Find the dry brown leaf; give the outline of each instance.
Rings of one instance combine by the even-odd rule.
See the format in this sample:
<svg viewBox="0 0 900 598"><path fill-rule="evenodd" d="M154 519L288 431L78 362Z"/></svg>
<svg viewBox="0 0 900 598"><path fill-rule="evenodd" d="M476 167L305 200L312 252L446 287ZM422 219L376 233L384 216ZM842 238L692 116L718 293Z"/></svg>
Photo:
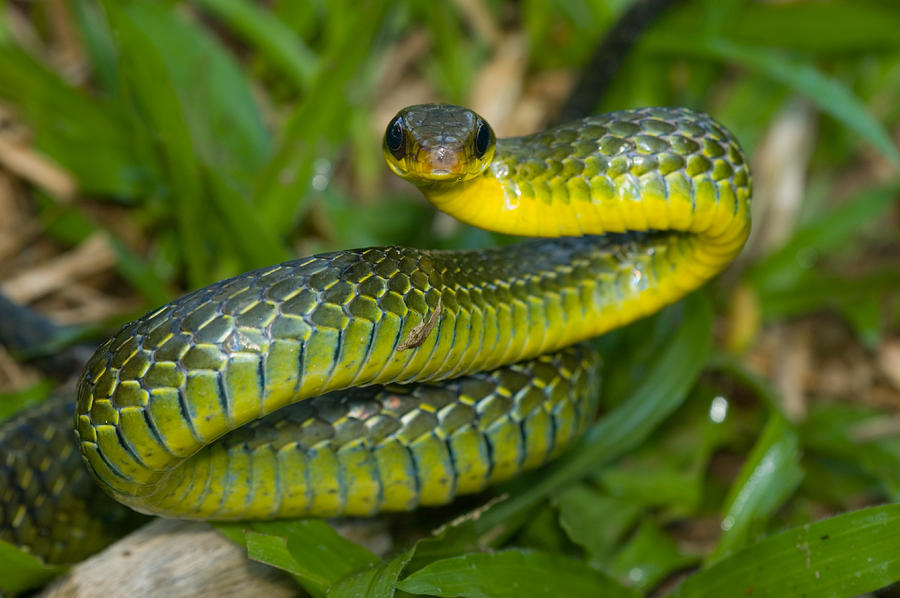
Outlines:
<svg viewBox="0 0 900 598"><path fill-rule="evenodd" d="M480 37L487 41L490 45L495 46L500 43L502 34L491 13L482 0L455 0L454 2L463 18Z"/></svg>
<svg viewBox="0 0 900 598"><path fill-rule="evenodd" d="M22 144L15 142L5 135L0 135L0 164L17 175L43 188L62 201L70 201L74 196L77 190L76 180L66 171L47 157Z"/></svg>
<svg viewBox="0 0 900 598"><path fill-rule="evenodd" d="M519 99L523 89L525 72L528 64L528 58L525 39L521 34L508 34L500 40L491 59L477 74L469 97L469 105L491 123L498 136L502 137L510 135L508 125L514 108Z"/></svg>
<svg viewBox="0 0 900 598"><path fill-rule="evenodd" d="M52 293L84 277L111 269L116 264L116 257L107 239L103 233L98 232L93 234L71 251L54 257L24 271L0 284L0 291L16 302L25 304Z"/></svg>
<svg viewBox="0 0 900 598"><path fill-rule="evenodd" d="M895 390L900 390L900 340L896 339L890 339L883 342L879 348L877 354L877 364L880 372L890 383Z"/></svg>
<svg viewBox="0 0 900 598"><path fill-rule="evenodd" d="M773 385L781 394L783 401L783 407L786 415L793 420L801 420L806 414L806 382L809 375L811 364L811 349L809 333L805 326L785 329L775 365L773 375Z"/></svg>

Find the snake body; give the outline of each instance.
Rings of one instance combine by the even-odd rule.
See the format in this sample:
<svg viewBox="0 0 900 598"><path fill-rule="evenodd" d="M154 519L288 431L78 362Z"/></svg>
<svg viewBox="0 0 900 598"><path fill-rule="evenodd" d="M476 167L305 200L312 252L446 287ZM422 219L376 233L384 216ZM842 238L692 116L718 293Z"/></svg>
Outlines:
<svg viewBox="0 0 900 598"><path fill-rule="evenodd" d="M357 515L440 504L543 463L565 449L585 427L597 404L597 359L588 345L578 343L652 312L701 285L737 255L749 231L750 178L745 159L732 135L706 115L679 108L648 108L593 116L530 136L497 140L487 123L472 111L445 104L405 108L389 123L384 153L392 170L417 185L434 205L466 222L504 232L545 237L502 248L462 251L434 251L395 247L368 248L323 254L246 273L187 295L127 325L97 349L80 380L75 416L76 434L87 468L110 495L139 511L178 517L216 519Z"/></svg>

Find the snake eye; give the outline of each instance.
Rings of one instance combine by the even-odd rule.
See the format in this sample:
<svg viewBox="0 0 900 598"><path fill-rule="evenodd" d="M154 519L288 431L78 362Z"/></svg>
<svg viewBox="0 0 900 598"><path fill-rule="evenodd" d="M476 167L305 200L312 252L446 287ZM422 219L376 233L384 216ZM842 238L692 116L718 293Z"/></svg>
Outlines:
<svg viewBox="0 0 900 598"><path fill-rule="evenodd" d="M493 135L490 126L483 120L478 123L478 127L476 132L474 150L475 148L476 157L480 158L484 156L488 150L493 137Z"/></svg>
<svg viewBox="0 0 900 598"><path fill-rule="evenodd" d="M399 160L403 157L404 144L405 138L405 131L401 117L397 116L388 126L385 135L385 143L388 150Z"/></svg>

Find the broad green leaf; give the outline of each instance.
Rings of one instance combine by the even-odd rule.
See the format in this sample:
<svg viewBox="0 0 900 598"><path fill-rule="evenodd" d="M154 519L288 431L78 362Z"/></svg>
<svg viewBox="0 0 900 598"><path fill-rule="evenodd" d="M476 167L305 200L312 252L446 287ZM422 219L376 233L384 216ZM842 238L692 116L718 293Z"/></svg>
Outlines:
<svg viewBox="0 0 900 598"><path fill-rule="evenodd" d="M632 505L645 507L658 506L678 506L682 512L699 501L701 489L701 481L695 472L666 463L652 463L640 460L631 467L612 467L600 473L598 479L606 490L621 500L626 500ZM652 446L649 451L658 454L668 448L664 446Z"/></svg>
<svg viewBox="0 0 900 598"><path fill-rule="evenodd" d="M588 430L586 437L591 451L601 451L619 455L643 442L653 429L682 403L702 370L711 346L711 307L707 298L701 293L694 293L683 301L683 320L673 334L658 346L639 384L635 386L626 401Z"/></svg>
<svg viewBox="0 0 900 598"><path fill-rule="evenodd" d="M591 565L604 563L619 542L634 524L643 511L641 505L628 500L612 497L581 483L566 489L554 498L554 503L559 510L559 521L561 526L572 541L585 549L588 561Z"/></svg>
<svg viewBox="0 0 900 598"><path fill-rule="evenodd" d="M705 598L711 596L752 596L756 598L784 598L790 596L814 596L818 598L849 598L884 587L900 580L900 504L869 508L804 525L773 536L743 549L688 578L673 595L679 598Z"/></svg>
<svg viewBox="0 0 900 598"><path fill-rule="evenodd" d="M648 50L696 56L735 63L758 72L804 95L821 110L830 115L873 145L891 162L896 169L900 171L900 153L883 126L871 116L866 106L842 83L827 76L810 63L798 61L784 54L764 48L738 44L722 38L696 38L671 34L644 45Z"/></svg>
<svg viewBox="0 0 900 598"><path fill-rule="evenodd" d="M250 558L285 570L292 574L307 591L318 597L326 595L328 589L345 577L361 569L376 565L380 560L368 550L342 537L325 521L316 519L300 519L279 521L218 524L217 528L230 539L246 546Z"/></svg>
<svg viewBox="0 0 900 598"><path fill-rule="evenodd" d="M609 571L624 583L642 592L649 591L670 574L698 563L699 557L685 554L680 550L674 540L657 527L651 520L645 519L631 539L616 555L609 567Z"/></svg>
<svg viewBox="0 0 900 598"><path fill-rule="evenodd" d="M328 598L391 598L396 594L395 586L405 566L409 563L414 549L409 549L390 560L377 563L366 569L362 569L341 580L331 588L327 594Z"/></svg>
<svg viewBox="0 0 900 598"><path fill-rule="evenodd" d="M45 565L40 559L0 539L0 593L6 592L15 593L40 586L65 571L66 567Z"/></svg>
<svg viewBox="0 0 900 598"><path fill-rule="evenodd" d="M287 540L283 536L260 533L252 530L245 530L243 542L249 558L288 572L299 583L315 596L324 596L324 592L330 584L330 580L325 577L316 576L301 566L287 549Z"/></svg>
<svg viewBox="0 0 900 598"><path fill-rule="evenodd" d="M796 488L802 480L803 472L799 464L799 442L795 432L785 418L778 411L773 411L766 426L732 486L724 506L721 526L723 531L716 549L709 561L714 562L730 552L747 544L754 530L759 529Z"/></svg>
<svg viewBox="0 0 900 598"><path fill-rule="evenodd" d="M557 553L565 552L571 546L571 541L560 525L558 511L549 505L544 505L532 514L515 537L515 545L525 548L529 548Z"/></svg>
<svg viewBox="0 0 900 598"><path fill-rule="evenodd" d="M484 516L494 508L497 500L502 500L502 497L484 506L480 506L456 518L434 532L432 536L423 538L414 544L414 555L411 561L410 570L417 570L434 561L451 557L474 550L485 550L498 546L532 518L533 504L508 514L505 518L485 523Z"/></svg>
<svg viewBox="0 0 900 598"><path fill-rule="evenodd" d="M294 557L312 570L321 571L334 571L334 577L339 573L343 576L358 569L375 564L380 560L369 550L341 536L326 521L310 519L298 520L298 521L262 523L255 524L256 529L280 533L285 530L289 548Z"/></svg>
<svg viewBox="0 0 900 598"><path fill-rule="evenodd" d="M695 514L705 495L705 476L711 457L718 448L731 442L736 437L737 417L729 416L730 402L721 389L702 384L691 392L689 399L681 409L671 418L646 442L625 460L599 470L593 477L609 495L646 509L655 508L659 517L665 520L688 517Z"/></svg>
<svg viewBox="0 0 900 598"><path fill-rule="evenodd" d="M568 598L575 596L602 596L608 598L638 596L635 592L623 587L609 577L577 561L563 556L535 551L507 550L493 553L478 553L459 556L435 562L413 573L397 584L398 588L406 592L443 597L492 598L518 598L522 596L540 596Z"/></svg>

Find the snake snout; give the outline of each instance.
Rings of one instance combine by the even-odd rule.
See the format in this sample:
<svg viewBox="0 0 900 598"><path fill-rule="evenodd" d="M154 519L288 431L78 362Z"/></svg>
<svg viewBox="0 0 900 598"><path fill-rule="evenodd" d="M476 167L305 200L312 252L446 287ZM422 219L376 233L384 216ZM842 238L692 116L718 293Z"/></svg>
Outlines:
<svg viewBox="0 0 900 598"><path fill-rule="evenodd" d="M446 147L439 147L428 152L425 159L424 163L427 169L432 173L438 175L443 175L458 174L460 169L460 160L456 152Z"/></svg>
<svg viewBox="0 0 900 598"><path fill-rule="evenodd" d="M420 149L415 161L418 173L422 178L433 180L443 180L457 178L466 174L467 170L465 152L462 148L453 148L443 144Z"/></svg>

